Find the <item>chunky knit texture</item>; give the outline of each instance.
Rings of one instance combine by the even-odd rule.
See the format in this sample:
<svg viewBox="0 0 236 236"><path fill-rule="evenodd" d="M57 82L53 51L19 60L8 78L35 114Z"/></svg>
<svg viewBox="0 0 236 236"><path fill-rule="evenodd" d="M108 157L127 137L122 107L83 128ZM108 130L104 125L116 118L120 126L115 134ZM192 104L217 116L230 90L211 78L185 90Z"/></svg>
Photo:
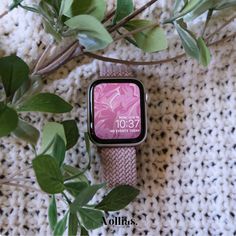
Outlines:
<svg viewBox="0 0 236 236"><path fill-rule="evenodd" d="M128 226L107 225L94 231L92 235L207 235L236 235L236 70L236 45L234 39L229 42L211 47L211 51L213 59L211 65L207 68L202 67L188 56L168 63L151 66L133 68L146 87L149 94L148 114L149 118L149 130L147 140L139 149L137 155L138 179L138 187L141 192L135 201L122 211L106 215L107 221L117 216L133 219L136 224ZM70 114L58 115L31 113L22 113L21 117L30 122L40 129L48 121L76 118L80 134L79 142L68 154L66 159L68 163L82 167L86 165L85 147L83 134L86 130L87 115L86 110L86 99L87 87L92 80L98 78L99 63L95 60L80 57L70 62L48 77L45 83L44 91L54 92L70 102L75 107ZM48 195L38 192L0 185L0 235L51 235L47 220ZM31 66L46 46L51 38L43 31L40 17L34 13L26 12L22 9L16 9L0 20L0 55L7 55L14 53L24 58ZM33 158L33 153L28 147L26 143L11 136L0 140L0 178L8 178L20 170L19 178L31 177L30 181L22 182L32 187L39 188L35 183L33 170L28 168ZM143 53L138 49L121 41L112 44L105 52L107 56L131 60L157 60L175 56L183 52L179 39L170 24L165 27L169 41L169 50L159 53L149 54ZM174 1L162 0L142 13L142 17L162 21L170 16L170 11ZM96 148L93 145L91 169L87 173L88 178L94 183L100 183L101 167ZM233 10L227 10L223 13L216 13L209 25L207 34L211 33L228 19ZM236 31L236 27L235 21L211 40L215 40ZM59 219L66 210L63 200L58 196ZM3 12L10 0L0 0L0 13ZM201 19L196 24L195 30L200 34L203 24ZM98 202L104 194L105 190L99 192L92 202ZM147 1L137 0L135 5L140 6ZM107 1L111 10L114 1ZM36 1L27 0L26 3L31 3Z"/></svg>

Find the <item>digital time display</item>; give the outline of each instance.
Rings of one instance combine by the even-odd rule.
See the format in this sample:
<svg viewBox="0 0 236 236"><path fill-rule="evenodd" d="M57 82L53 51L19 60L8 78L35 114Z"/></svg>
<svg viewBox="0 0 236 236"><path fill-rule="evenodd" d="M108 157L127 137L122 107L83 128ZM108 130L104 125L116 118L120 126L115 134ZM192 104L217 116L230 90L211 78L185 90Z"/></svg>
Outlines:
<svg viewBox="0 0 236 236"><path fill-rule="evenodd" d="M138 85L134 83L115 83L103 82L105 83L100 83L95 86L93 91L94 117L94 129L96 137L107 140L112 139L134 139L140 136L141 130L141 112L140 93L140 89Z"/></svg>

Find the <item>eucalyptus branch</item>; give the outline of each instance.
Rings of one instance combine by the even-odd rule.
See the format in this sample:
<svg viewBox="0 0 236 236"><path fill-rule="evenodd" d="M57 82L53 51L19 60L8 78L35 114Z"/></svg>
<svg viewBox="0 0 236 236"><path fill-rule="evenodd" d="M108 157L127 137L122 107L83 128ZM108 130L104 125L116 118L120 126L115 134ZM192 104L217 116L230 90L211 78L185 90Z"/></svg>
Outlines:
<svg viewBox="0 0 236 236"><path fill-rule="evenodd" d="M0 185L5 185L12 186L20 188L24 188L25 190L29 190L35 192L39 192L40 193L47 194L45 193L39 189L33 187L20 184L10 183L0 183Z"/></svg>
<svg viewBox="0 0 236 236"><path fill-rule="evenodd" d="M80 48L81 53L82 52L81 47L78 42L79 41L75 41L60 54L55 58L52 58L50 62L44 67L37 71L34 71L33 75L44 75L48 74L53 71L54 71L64 64L66 63L73 58L76 51Z"/></svg>
<svg viewBox="0 0 236 236"><path fill-rule="evenodd" d="M213 12L213 11L214 10L210 9L207 14L206 21L204 25L204 27L202 33L202 37L204 37L205 33L206 30L212 16Z"/></svg>
<svg viewBox="0 0 236 236"><path fill-rule="evenodd" d="M1 14L0 15L0 19L4 17L6 15L7 15L9 11L6 11Z"/></svg>
<svg viewBox="0 0 236 236"><path fill-rule="evenodd" d="M228 20L218 28L212 33L207 37L206 36L206 40L205 38L206 42L209 42L209 40L222 30L224 28L228 25L233 21L234 21L235 17L236 19L236 14L234 15Z"/></svg>
<svg viewBox="0 0 236 236"><path fill-rule="evenodd" d="M117 24L112 27L108 30L110 33L113 32L124 25L129 21L145 10L159 0L152 0L150 1L146 4L144 5L140 8L134 11L134 12L123 19Z"/></svg>
<svg viewBox="0 0 236 236"><path fill-rule="evenodd" d="M126 38L127 36L131 36L135 34L143 31L147 29L153 28L159 25L159 23L154 23L156 24L152 24L144 26L132 31L126 33L116 38L114 41L115 42L122 39Z"/></svg>
<svg viewBox="0 0 236 236"><path fill-rule="evenodd" d="M115 10L111 10L106 16L103 20L102 23L103 25L105 23L112 18L115 14L116 10L114 9Z"/></svg>
<svg viewBox="0 0 236 236"><path fill-rule="evenodd" d="M186 53L181 54L173 57L161 60L155 61L132 61L122 60L114 58L106 57L97 54L86 52L84 52L84 55L86 55L92 58L103 61L107 62L111 62L120 64L133 65L153 65L166 63L177 60L187 55L186 54ZM236 34L236 33L233 34L229 36L213 42L207 45L209 46L213 46L220 43L224 42L233 38L235 38Z"/></svg>
<svg viewBox="0 0 236 236"><path fill-rule="evenodd" d="M39 58L39 60L38 60L34 69L33 74L42 68L43 65L48 53L49 53L53 44L54 43L49 43L48 45L42 54Z"/></svg>

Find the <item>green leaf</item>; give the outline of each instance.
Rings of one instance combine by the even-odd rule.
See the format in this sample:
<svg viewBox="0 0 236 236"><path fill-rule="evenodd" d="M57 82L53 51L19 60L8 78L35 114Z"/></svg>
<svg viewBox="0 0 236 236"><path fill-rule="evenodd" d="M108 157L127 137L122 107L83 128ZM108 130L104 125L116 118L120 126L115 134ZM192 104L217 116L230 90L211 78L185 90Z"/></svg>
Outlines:
<svg viewBox="0 0 236 236"><path fill-rule="evenodd" d="M68 180L68 179L80 182L84 182L88 184L89 184L89 181L88 180L81 170L75 167L70 166L68 165L64 165L63 168L65 172L65 175L64 180Z"/></svg>
<svg viewBox="0 0 236 236"><path fill-rule="evenodd" d="M199 37L201 38L198 38L197 43L200 51L200 55L199 60L202 65L207 66L208 66L211 60L211 56L210 51L206 44L205 45L205 40L204 42L203 38Z"/></svg>
<svg viewBox="0 0 236 236"><path fill-rule="evenodd" d="M199 50L196 39L195 38L193 34L189 31L187 29L183 22L179 21L175 23L175 25L176 29L181 39L183 47L184 47L186 53L190 56L198 60L199 60Z"/></svg>
<svg viewBox="0 0 236 236"><path fill-rule="evenodd" d="M13 3L9 6L9 10L14 10L12 9L19 7L17 6L21 5L19 4L25 0L13 0Z"/></svg>
<svg viewBox="0 0 236 236"><path fill-rule="evenodd" d="M113 20L114 25L115 24L133 12L134 8L133 0L117 0L115 16Z"/></svg>
<svg viewBox="0 0 236 236"><path fill-rule="evenodd" d="M29 70L28 65L21 59L15 55L11 55L11 56L4 57L0 59L0 78L2 81L7 98L8 97L13 96L16 90L27 80L28 80Z"/></svg>
<svg viewBox="0 0 236 236"><path fill-rule="evenodd" d="M173 23L174 21L183 17L187 14L193 10L200 4L201 4L200 1L202 0L191 0L187 1L187 2L184 7L181 11L182 12L180 12L171 18L164 21L164 23Z"/></svg>
<svg viewBox="0 0 236 236"><path fill-rule="evenodd" d="M234 7L236 6L236 0L219 0L221 1L217 1L216 5L214 7L215 10L222 10L227 8Z"/></svg>
<svg viewBox="0 0 236 236"><path fill-rule="evenodd" d="M83 189L80 193L75 199L73 203L72 203L70 207L72 213L77 211L79 207L83 206L89 202L94 196L99 189L105 186L105 184L98 184L100 185L95 185L89 186Z"/></svg>
<svg viewBox="0 0 236 236"><path fill-rule="evenodd" d="M76 236L78 231L78 225L79 221L78 220L77 213L70 213L69 216L69 222L68 235L71 236Z"/></svg>
<svg viewBox="0 0 236 236"><path fill-rule="evenodd" d="M93 16L98 19L96 20L102 21L104 17L106 10L106 1L104 0L85 0L83 1L73 0L73 3L68 11L64 13L67 17L71 18L75 16L87 14Z"/></svg>
<svg viewBox="0 0 236 236"><path fill-rule="evenodd" d="M45 153L51 153L53 152L51 147L53 142L52 142L56 135L59 135L63 140L65 144L66 142L66 138L64 129L63 125L60 124L55 122L49 122L44 126L43 130L42 139L42 143L41 152L44 153L47 148L47 152ZM49 147L50 143L51 145L49 149Z"/></svg>
<svg viewBox="0 0 236 236"><path fill-rule="evenodd" d="M75 120L67 120L60 123L63 125L65 133L66 139L67 146L66 144L66 146L67 150L71 148L75 145L76 145L77 142L79 137L79 133L77 125Z"/></svg>
<svg viewBox="0 0 236 236"><path fill-rule="evenodd" d="M20 119L19 118L17 127L13 132L13 134L17 137L30 143L35 146L37 144L40 134L38 130L34 127L26 122Z"/></svg>
<svg viewBox="0 0 236 236"><path fill-rule="evenodd" d="M78 210L82 223L83 226L88 230L90 230L98 228L102 226L103 224L103 213L101 211L93 209L85 208L78 208Z"/></svg>
<svg viewBox="0 0 236 236"><path fill-rule="evenodd" d="M187 6L186 5L188 1L189 0L175 0L174 11L173 10L174 14L178 13L183 6Z"/></svg>
<svg viewBox="0 0 236 236"><path fill-rule="evenodd" d="M62 40L62 36L57 31L52 24L52 22L51 24L48 20L44 19L43 20L43 24L45 32L52 35L54 39L58 42L60 42Z"/></svg>
<svg viewBox="0 0 236 236"><path fill-rule="evenodd" d="M126 185L123 185L116 187L106 196L104 198L96 207L98 209L105 211L117 211L122 209L125 207L132 201L136 198L139 193L139 190L131 186Z"/></svg>
<svg viewBox="0 0 236 236"><path fill-rule="evenodd" d="M90 142L89 134L86 132L84 135L86 146L86 151L90 157L91 153Z"/></svg>
<svg viewBox="0 0 236 236"><path fill-rule="evenodd" d="M210 10L222 10L226 8L231 8L236 6L236 1L234 0L215 0L217 1L209 0L205 0L200 2L189 12L189 14L185 16L186 20L193 20L201 15L206 12Z"/></svg>
<svg viewBox="0 0 236 236"><path fill-rule="evenodd" d="M78 38L80 42L80 44L84 46L86 51L93 51L103 49L106 47L113 41L112 38L105 28L97 19L92 16L88 15L79 15L78 17L77 15L64 23L72 29L74 29L78 30Z"/></svg>
<svg viewBox="0 0 236 236"><path fill-rule="evenodd" d="M87 187L88 187L88 184L85 182L69 182L71 183L66 183L64 184L66 189L72 196L76 197L81 191Z"/></svg>
<svg viewBox="0 0 236 236"><path fill-rule="evenodd" d="M64 233L66 229L67 220L68 216L68 211L61 220L56 224L53 234L55 236L62 236Z"/></svg>
<svg viewBox="0 0 236 236"><path fill-rule="evenodd" d="M50 201L49 207L48 210L48 215L50 227L52 231L53 231L57 223L57 208L55 196L53 195Z"/></svg>
<svg viewBox="0 0 236 236"><path fill-rule="evenodd" d="M33 168L35 172L38 183L42 190L50 194L62 193L65 188L63 182L63 177L60 170L59 166L56 160L52 157L48 155L43 155L41 156L37 156L33 161Z"/></svg>
<svg viewBox="0 0 236 236"><path fill-rule="evenodd" d="M133 35L133 36L139 48L140 48L145 52L153 52L160 51L165 49L169 46L168 45L164 30L159 27L155 26ZM127 30L131 31L153 24L151 21L146 20L142 20L136 19L138 20L133 20L128 22L125 26Z"/></svg>
<svg viewBox="0 0 236 236"><path fill-rule="evenodd" d="M192 10L188 15L187 14L185 18L187 21L191 21L198 17L204 13L208 11L213 9L214 7L214 1L210 0L206 0L200 3L193 9Z"/></svg>
<svg viewBox="0 0 236 236"><path fill-rule="evenodd" d="M62 0L41 0L40 4L41 3L46 3L52 7L53 7L53 8L59 15L60 8L61 10L61 4Z"/></svg>
<svg viewBox="0 0 236 236"><path fill-rule="evenodd" d="M6 136L10 134L10 133L16 129L18 122L18 116L16 112L16 111L11 108L7 107L3 102L0 102L0 137Z"/></svg>
<svg viewBox="0 0 236 236"><path fill-rule="evenodd" d="M66 14L70 9L72 5L73 1L74 0L61 0L60 12L59 15L61 16ZM80 5L79 3L78 5Z"/></svg>
<svg viewBox="0 0 236 236"><path fill-rule="evenodd" d="M64 113L69 112L72 110L72 106L68 103L58 96L54 94L46 93L42 93L35 95L23 103L18 109L18 111L24 112L27 111L44 112L53 113Z"/></svg>
<svg viewBox="0 0 236 236"><path fill-rule="evenodd" d="M34 95L40 92L43 86L42 79L40 76L32 76L31 79L25 81L17 91L16 91L12 100L12 104L18 104L25 100L26 98Z"/></svg>
<svg viewBox="0 0 236 236"><path fill-rule="evenodd" d="M89 236L89 234L87 230L82 226L81 225L81 230L80 235L83 236Z"/></svg>
<svg viewBox="0 0 236 236"><path fill-rule="evenodd" d="M50 156L54 157L58 163L59 167L60 165L60 168L63 163L65 158L66 148L64 140L57 134L56 134L52 145L51 147L52 153L47 152L47 154L50 154Z"/></svg>

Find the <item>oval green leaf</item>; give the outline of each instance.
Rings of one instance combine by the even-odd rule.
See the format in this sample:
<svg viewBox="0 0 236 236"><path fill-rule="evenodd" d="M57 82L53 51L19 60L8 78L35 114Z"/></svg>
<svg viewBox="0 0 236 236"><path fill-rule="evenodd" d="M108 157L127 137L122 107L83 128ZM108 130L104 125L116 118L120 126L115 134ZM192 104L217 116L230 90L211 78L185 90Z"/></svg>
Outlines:
<svg viewBox="0 0 236 236"><path fill-rule="evenodd" d="M66 144L67 142L66 148L67 150L71 148L75 145L76 145L77 142L79 137L79 133L77 125L75 120L67 120L60 123L63 125L65 133L66 139Z"/></svg>
<svg viewBox="0 0 236 236"><path fill-rule="evenodd" d="M15 55L11 55L11 56L4 57L0 59L0 78L2 81L7 98L8 97L13 96L15 92L28 78L29 72L29 68L27 64L20 58Z"/></svg>
<svg viewBox="0 0 236 236"><path fill-rule="evenodd" d="M57 208L55 196L53 195L50 201L49 207L48 210L48 215L50 227L52 231L53 231L57 223Z"/></svg>
<svg viewBox="0 0 236 236"><path fill-rule="evenodd" d="M211 60L211 56L210 51L205 42L203 39L203 38L200 37L197 41L197 42L200 52L199 62L204 66L208 66L210 64Z"/></svg>
<svg viewBox="0 0 236 236"><path fill-rule="evenodd" d="M105 186L105 184L97 184L99 185L95 185L89 186L83 189L80 193L75 199L73 203L71 204L70 208L71 212L75 212L77 211L79 207L83 206L89 202L94 196L99 189Z"/></svg>
<svg viewBox="0 0 236 236"><path fill-rule="evenodd" d="M98 228L102 226L103 224L103 213L101 211L93 209L85 208L78 208L78 210L82 223L83 226L88 230L90 230Z"/></svg>
<svg viewBox="0 0 236 236"><path fill-rule="evenodd" d="M87 187L88 187L88 184L85 182L69 182L71 183L66 183L64 184L66 189L71 195L75 197L78 196L81 191Z"/></svg>
<svg viewBox="0 0 236 236"><path fill-rule="evenodd" d="M189 31L187 29L182 21L178 21L180 22L176 22L175 25L177 31L181 39L182 43L183 46L186 53L190 56L198 60L199 60L199 50L196 39L195 38L193 34Z"/></svg>
<svg viewBox="0 0 236 236"><path fill-rule="evenodd" d="M164 30L159 27L155 26L133 35L133 36L136 42L137 46L143 50L145 52L150 52L148 53L164 50L168 47L167 39ZM131 31L153 24L151 21L146 20L142 20L136 19L138 20L133 20L128 22L125 26L127 30Z"/></svg>
<svg viewBox="0 0 236 236"><path fill-rule="evenodd" d="M37 156L33 161L33 168L35 172L38 183L42 190L50 194L62 193L65 188L63 182L63 177L58 164L56 160L52 157L48 155L44 155L40 156Z"/></svg>
<svg viewBox="0 0 236 236"><path fill-rule="evenodd" d="M17 127L13 132L14 135L19 138L35 146L37 144L40 134L38 130L34 127L28 123L20 119L19 119Z"/></svg>
<svg viewBox="0 0 236 236"><path fill-rule="evenodd" d="M68 215L68 211L61 220L56 224L53 234L55 236L62 236L64 233L66 229Z"/></svg>
<svg viewBox="0 0 236 236"><path fill-rule="evenodd" d="M133 12L134 8L133 0L117 0L115 16L113 20L114 25L115 24Z"/></svg>
<svg viewBox="0 0 236 236"><path fill-rule="evenodd" d="M68 235L71 236L76 236L78 231L78 225L79 221L78 220L77 213L70 213L69 216L69 222Z"/></svg>
<svg viewBox="0 0 236 236"><path fill-rule="evenodd" d="M80 15L72 18L65 22L66 25L70 28L78 31L78 38L80 42L81 45L84 46L86 51L94 51L98 50L103 49L109 45L113 40L112 38L106 29L95 17L88 15Z"/></svg>
<svg viewBox="0 0 236 236"><path fill-rule="evenodd" d="M30 98L22 104L20 106L18 109L18 111L24 112L29 111L41 112L56 113L64 113L69 112L72 110L72 106L68 103L58 96L54 94L46 93L40 93Z"/></svg>
<svg viewBox="0 0 236 236"><path fill-rule="evenodd" d="M11 108L7 107L4 103L0 102L0 137L6 136L10 134L10 133L16 129L18 122L18 116L16 112L16 111Z"/></svg>
<svg viewBox="0 0 236 236"><path fill-rule="evenodd" d="M125 207L132 201L136 198L139 193L139 190L131 186L126 185L122 185L117 187L116 187L106 196L104 198L96 207L96 209L99 209L105 211L117 211L122 209Z"/></svg>
<svg viewBox="0 0 236 236"><path fill-rule="evenodd" d="M104 17L106 10L106 1L104 0L86 0L82 1L74 0L72 4L67 11L64 12L64 16L65 15L70 18L74 17L75 16L87 14L93 16L99 20L100 21L102 21ZM65 0L67 1L69 0Z"/></svg>

